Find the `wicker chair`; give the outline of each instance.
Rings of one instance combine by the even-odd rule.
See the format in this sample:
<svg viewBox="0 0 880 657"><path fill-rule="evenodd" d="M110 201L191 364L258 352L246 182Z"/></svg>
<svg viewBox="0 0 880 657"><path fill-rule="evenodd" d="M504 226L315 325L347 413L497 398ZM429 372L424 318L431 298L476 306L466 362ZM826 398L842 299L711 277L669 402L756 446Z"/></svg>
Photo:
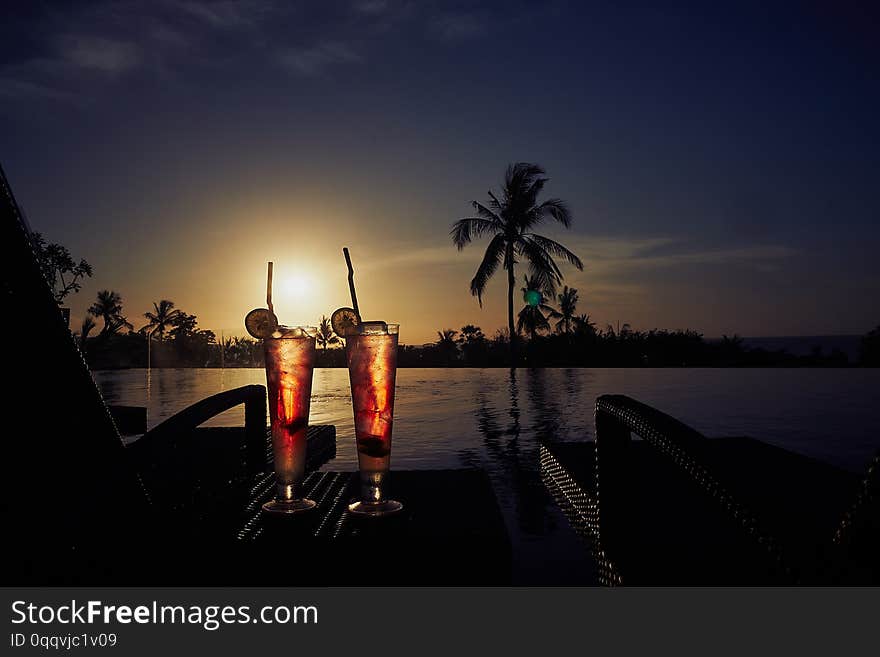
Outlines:
<svg viewBox="0 0 880 657"><path fill-rule="evenodd" d="M599 547L620 582L731 583L877 583L879 558L877 497L878 457L874 458L864 479L826 464L747 438L709 439L670 416L622 395L605 395L596 400L597 499L599 524ZM630 439L633 433L641 438L639 446Z"/></svg>

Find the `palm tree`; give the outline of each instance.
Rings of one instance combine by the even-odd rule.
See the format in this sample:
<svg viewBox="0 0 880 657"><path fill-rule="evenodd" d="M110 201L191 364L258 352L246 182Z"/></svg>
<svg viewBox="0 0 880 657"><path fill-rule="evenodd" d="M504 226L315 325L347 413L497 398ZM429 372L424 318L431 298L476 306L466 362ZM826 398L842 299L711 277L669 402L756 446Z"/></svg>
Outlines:
<svg viewBox="0 0 880 657"><path fill-rule="evenodd" d="M253 354L258 343L254 340L248 337L233 336L222 341L222 346L225 362L237 365L252 365L254 362Z"/></svg>
<svg viewBox="0 0 880 657"><path fill-rule="evenodd" d="M144 317L148 320L148 336L158 335L159 340L163 340L167 329L174 326L176 320L181 316L181 310L174 308L174 302L166 299L153 303L155 312L148 312L144 313Z"/></svg>
<svg viewBox="0 0 880 657"><path fill-rule="evenodd" d="M442 347L451 345L455 347L457 331L453 329L444 329L446 330L437 331L438 337L437 345Z"/></svg>
<svg viewBox="0 0 880 657"><path fill-rule="evenodd" d="M437 348L447 362L448 363L452 361L457 354L458 348L456 342L457 331L453 329L446 329L437 332L439 340L436 343Z"/></svg>
<svg viewBox="0 0 880 657"><path fill-rule="evenodd" d="M625 323L621 326L618 321L617 331L616 333L613 325L607 323L605 334L608 337L613 339L622 340L629 338L632 333L631 326L629 323Z"/></svg>
<svg viewBox="0 0 880 657"><path fill-rule="evenodd" d="M515 365L516 339L513 302L515 282L515 265L521 259L527 261L530 274L538 280L538 289L553 295L562 275L553 257L561 257L579 269L583 268L581 260L564 246L555 241L532 232L533 227L550 218L569 228L573 217L566 203L554 197L538 204L537 198L548 181L544 169L537 165L528 163L517 163L508 166L500 198L490 191L488 205L472 201L476 216L463 218L454 223L450 234L456 247L461 250L475 238L492 236L479 267L470 285L472 295L477 296L481 306L481 298L487 284L500 265L507 271L508 287L508 328L511 338L511 365Z"/></svg>
<svg viewBox="0 0 880 657"><path fill-rule="evenodd" d="M466 344L470 344L485 341L485 336L480 327L470 324L469 324L462 327L460 333L456 339L457 342L463 345Z"/></svg>
<svg viewBox="0 0 880 657"><path fill-rule="evenodd" d="M555 325L557 332L561 332L563 328L566 335L570 334L571 329L571 325L575 318L575 312L578 299L578 291L574 288L570 288L566 285L558 296L559 309L558 314L560 318Z"/></svg>
<svg viewBox="0 0 880 657"><path fill-rule="evenodd" d="M94 316L90 314L86 314L82 321L80 335L80 346L81 350L84 350L88 334L95 328L96 324Z"/></svg>
<svg viewBox="0 0 880 657"><path fill-rule="evenodd" d="M107 290L100 290L97 295L97 301L86 311L97 317L101 317L104 323L100 336L116 333L123 327L132 328L132 326L122 314L122 297L118 292Z"/></svg>
<svg viewBox="0 0 880 657"><path fill-rule="evenodd" d="M334 333L330 322L327 317L322 315L316 339L318 344L321 345L323 350L326 351L328 345L339 344L341 339Z"/></svg>
<svg viewBox="0 0 880 657"><path fill-rule="evenodd" d="M535 277L526 276L524 279L523 298L526 304L518 314L517 325L517 332L527 332L533 340L541 330L550 331L549 318L555 318L561 316L556 310L543 302L543 293L537 304L533 305L528 301L528 292L540 291Z"/></svg>
<svg viewBox="0 0 880 657"><path fill-rule="evenodd" d="M591 318L589 314L581 314L574 318L574 323L576 332L586 335L596 335L596 326L595 322L591 321Z"/></svg>

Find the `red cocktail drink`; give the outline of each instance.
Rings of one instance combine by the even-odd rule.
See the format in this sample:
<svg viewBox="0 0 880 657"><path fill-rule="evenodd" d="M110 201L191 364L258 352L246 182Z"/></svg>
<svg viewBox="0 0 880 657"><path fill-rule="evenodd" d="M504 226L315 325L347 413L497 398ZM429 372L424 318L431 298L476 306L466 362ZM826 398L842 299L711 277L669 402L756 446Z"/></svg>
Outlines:
<svg viewBox="0 0 880 657"><path fill-rule="evenodd" d="M349 369L361 485L361 500L348 507L351 512L369 515L382 515L402 510L401 503L384 498L383 485L390 467L390 460L397 361L398 333L399 326L382 322L362 322L346 335L346 351Z"/></svg>
<svg viewBox="0 0 880 657"><path fill-rule="evenodd" d="M298 489L304 475L310 402L315 356L316 329L312 327L302 327L292 328L279 326L272 336L264 339L264 350L275 473L277 482L276 498L263 506L264 510L272 513L291 514L312 509L316 505L313 501L299 497Z"/></svg>

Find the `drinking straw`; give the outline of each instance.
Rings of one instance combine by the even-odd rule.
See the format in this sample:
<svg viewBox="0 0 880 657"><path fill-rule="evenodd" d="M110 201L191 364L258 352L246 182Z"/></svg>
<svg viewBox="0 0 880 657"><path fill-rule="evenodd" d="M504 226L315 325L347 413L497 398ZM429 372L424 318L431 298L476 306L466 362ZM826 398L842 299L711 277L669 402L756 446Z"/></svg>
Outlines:
<svg viewBox="0 0 880 657"><path fill-rule="evenodd" d="M274 314L274 311L272 299L272 292L273 270L273 262L269 260L268 264L267 285L267 305L270 312Z"/></svg>
<svg viewBox="0 0 880 657"><path fill-rule="evenodd" d="M344 246L343 250L348 270L348 280L353 309L357 317L360 318L359 308L353 280L354 276L353 268L348 248Z"/></svg>

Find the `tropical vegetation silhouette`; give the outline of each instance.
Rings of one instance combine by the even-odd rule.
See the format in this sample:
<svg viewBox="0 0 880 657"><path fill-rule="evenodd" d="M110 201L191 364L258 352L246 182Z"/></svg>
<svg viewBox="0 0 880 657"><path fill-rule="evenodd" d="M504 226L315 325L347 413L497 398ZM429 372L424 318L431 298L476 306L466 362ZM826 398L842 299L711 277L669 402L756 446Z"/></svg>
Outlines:
<svg viewBox="0 0 880 657"><path fill-rule="evenodd" d="M864 336L861 341L860 350L860 363L865 366L876 367L880 367L880 324Z"/></svg>
<svg viewBox="0 0 880 657"><path fill-rule="evenodd" d="M545 215L557 217L564 204L554 199L537 205L536 197L543 185L539 168L523 164L510 167L501 200L477 212L486 215L460 220L453 231L456 242L464 245L473 238L501 227L502 232L493 235L486 256L497 255L492 267L485 257L472 288L479 297L491 273L511 255L508 277L519 259L528 260L530 272L524 277L522 290L525 305L518 314L516 326L501 328L489 336L476 324L438 330L436 342L422 345L399 345L399 367L499 367L511 365L511 343L520 339L521 363L530 367L702 367L845 366L849 365L880 366L880 325L862 337L858 362L850 362L845 354L833 348L828 354L817 345L809 355L797 356L784 351L749 347L738 334L710 341L694 330L635 330L626 323L599 329L588 313L578 313L579 291L566 285L556 294L562 276L551 257L557 253L540 237L530 232L541 206ZM168 298L153 303L151 309L141 314L147 322L136 331L124 314L123 297L117 290L99 290L75 336L88 362L95 369L156 366L161 367L263 367L262 342L245 336L230 335L218 341L215 332L199 327L197 316L181 310ZM77 264L63 246L48 243L37 234L33 243L57 303L80 290L81 279L92 276L92 269L84 259ZM326 316L321 316L317 341L321 348L316 365L320 367L345 367L344 340L334 333ZM526 221L516 219L516 209L527 206ZM148 360L148 341L154 337L153 356ZM100 320L103 325L97 336L93 334Z"/></svg>
<svg viewBox="0 0 880 657"><path fill-rule="evenodd" d="M486 237L491 238L478 269L470 284L470 290L482 306L482 296L489 281L500 266L507 272L508 292L508 329L510 337L511 366L516 363L517 347L517 334L514 321L514 292L516 263L524 261L538 291L552 296L563 275L555 259L561 258L580 270L584 266L579 258L560 243L532 232L536 226L551 219L569 228L572 222L572 213L563 199L553 198L539 203L538 198L549 179L545 175L544 169L535 164L521 162L509 165L500 194L488 191L489 201L485 205L477 201L471 201L477 215L460 219L454 223L450 233L454 244L460 251L475 239Z"/></svg>
<svg viewBox="0 0 880 657"><path fill-rule="evenodd" d="M103 320L103 326L101 332L102 336L118 333L124 328L132 330L133 326L126 318L123 314L122 297L118 292L104 289L98 292L96 301L89 307L88 312L94 316Z"/></svg>
<svg viewBox="0 0 880 657"><path fill-rule="evenodd" d="M341 343L341 338L334 333L330 320L327 317L322 315L322 317L318 329L316 340L318 345L326 352L328 346L336 345Z"/></svg>
<svg viewBox="0 0 880 657"><path fill-rule="evenodd" d="M47 282L50 286L57 304L61 305L67 296L80 291L82 279L93 276L93 268L84 258L77 262L73 259L68 249L60 244L47 242L40 232L31 233L31 242L40 268Z"/></svg>
<svg viewBox="0 0 880 657"><path fill-rule="evenodd" d="M570 288L566 285L558 296L558 302L559 310L555 313L554 317L559 319L555 325L556 330L563 332L567 335L571 334L572 327L577 319L575 314L578 298L578 289ZM589 319L587 316L584 321L589 324Z"/></svg>
<svg viewBox="0 0 880 657"><path fill-rule="evenodd" d="M176 309L173 301L164 299L158 302L154 302L154 311L144 313L144 317L148 320L147 331L151 336L155 336L158 340L163 340L167 331L175 325L175 321L181 317L182 313L179 309Z"/></svg>
<svg viewBox="0 0 880 657"><path fill-rule="evenodd" d="M455 359L458 353L457 336L457 331L453 329L445 329L437 332L438 338L436 345L446 364L451 364Z"/></svg>
<svg viewBox="0 0 880 657"><path fill-rule="evenodd" d="M539 333L551 331L549 319L560 315L557 311L543 302L543 295L540 291L540 282L532 276L524 276L523 298L525 305L519 312L517 318L517 332L529 335L531 339L535 339ZM530 301L531 297L535 297L536 302Z"/></svg>

